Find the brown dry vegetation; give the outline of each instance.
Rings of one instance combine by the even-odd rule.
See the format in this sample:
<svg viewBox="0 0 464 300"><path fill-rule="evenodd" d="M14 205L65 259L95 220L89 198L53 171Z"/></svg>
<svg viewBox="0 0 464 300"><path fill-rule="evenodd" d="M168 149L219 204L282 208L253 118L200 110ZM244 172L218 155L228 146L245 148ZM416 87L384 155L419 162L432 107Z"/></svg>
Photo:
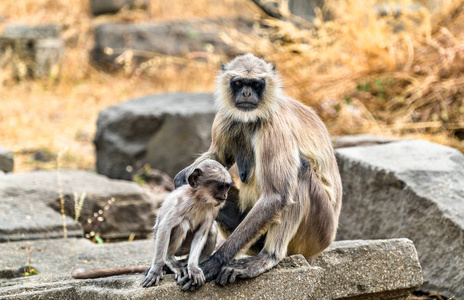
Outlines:
<svg viewBox="0 0 464 300"><path fill-rule="evenodd" d="M333 16L333 21L325 22L319 19L311 29L298 29L290 23L267 18L248 0L225 0L219 1L199 0L153 1L149 14L141 11L124 11L116 15L91 18L87 0L23 0L0 2L0 33L7 24L20 23L32 25L52 23L62 24L62 33L67 47L60 76L37 80L12 80L9 68L0 71L0 144L15 152L15 172L22 172L37 168L55 168L54 161L42 163L33 160L31 154L39 151L55 155L68 146L68 151L61 161L63 168L93 168L95 159L92 141L98 112L105 107L136 97L154 93L177 91L212 91L219 61L227 59L207 52L205 61L197 61L184 57L169 57L156 54L146 68L134 68L128 60L125 68L117 74L109 74L95 68L89 61L89 54L93 44L93 28L103 22L135 22L183 20L198 17L238 16L251 18L267 25L267 29L259 29L260 36L240 36L232 29L223 30L223 40L233 43L245 52L250 51L275 63L283 78L288 94L316 108L328 126L332 135L362 133L421 138L464 149L464 142L456 137L464 134L464 4L464 0L442 1L439 10L423 9L396 16L378 17L372 8L377 1L326 0L327 6Z"/></svg>

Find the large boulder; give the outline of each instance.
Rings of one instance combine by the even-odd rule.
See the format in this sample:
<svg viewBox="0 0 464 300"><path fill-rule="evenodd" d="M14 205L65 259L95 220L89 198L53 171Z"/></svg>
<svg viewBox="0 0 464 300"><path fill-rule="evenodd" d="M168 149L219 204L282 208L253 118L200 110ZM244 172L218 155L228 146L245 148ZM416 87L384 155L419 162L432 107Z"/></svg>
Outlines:
<svg viewBox="0 0 464 300"><path fill-rule="evenodd" d="M29 76L32 77L38 77L57 76L60 70L62 56L64 52L64 43L61 37L59 27L55 25L42 25L31 27L24 25L8 25L0 37L0 57L7 56L7 63L13 63L14 76L21 78Z"/></svg>
<svg viewBox="0 0 464 300"><path fill-rule="evenodd" d="M464 298L464 213L464 155L455 149L425 141L418 140L414 141L401 141L380 145L337 149L336 154L342 178L344 193L343 207L341 213L338 239L377 238L389 238L406 237L414 241L424 273L424 284L421 289L427 291L437 291L444 296L451 297Z"/></svg>
<svg viewBox="0 0 464 300"><path fill-rule="evenodd" d="M174 56L183 56L189 53L194 52L207 53L213 51L216 53L228 56L234 56L241 53L241 50L229 44L224 42L221 36L221 28L234 28L245 35L252 31L252 22L241 19L223 19L221 20L194 20L187 22L176 22L133 24L102 24L96 27L95 32L95 43L92 53L92 59L99 66L109 70L121 67L121 63L116 58L120 57L125 51L131 50L131 62L137 64L144 62L159 54Z"/></svg>
<svg viewBox="0 0 464 300"><path fill-rule="evenodd" d="M9 299L28 299L32 298L57 299L239 299L404 299L422 283L421 271L414 245L407 239L372 241L357 241L337 242L309 264L300 254L286 258L275 268L254 279L248 280L239 280L235 283L226 287L220 287L212 281L196 292L182 292L176 284L173 275L167 275L158 287L142 288L143 274L125 275L97 279L75 280L71 279L71 270L76 267L93 268L102 268L149 264L153 254L153 242L145 240L130 242L96 245L82 239L70 239L66 240L49 240L0 244L0 294ZM27 264L28 250L32 248L31 265L40 275L26 277L20 276Z"/></svg>
<svg viewBox="0 0 464 300"><path fill-rule="evenodd" d="M0 146L0 172L11 172L13 171L14 163L14 157L12 152Z"/></svg>
<svg viewBox="0 0 464 300"><path fill-rule="evenodd" d="M97 131L94 141L96 148L96 164L97 172L111 178L131 180L133 172L148 163L152 167L160 170L174 177L179 171L193 162L195 157L208 149L211 141L211 128L215 113L212 94L198 94L176 93L150 96L136 99L110 107L100 112L97 123Z"/></svg>
<svg viewBox="0 0 464 300"><path fill-rule="evenodd" d="M79 236L83 235L82 227L86 233L94 232L99 233L103 238L118 239L126 238L133 234L139 237L144 237L152 231L157 204L155 199L149 195L137 184L130 182L118 180L111 180L103 176L91 172L81 171L39 171L30 173L10 174L0 177L0 242L22 240L63 237L63 229L61 211L60 192L63 196L68 237ZM74 200L80 200L84 193L85 199L80 209ZM78 214L80 224L74 221L76 214L80 210ZM89 218L92 222L88 223Z"/></svg>

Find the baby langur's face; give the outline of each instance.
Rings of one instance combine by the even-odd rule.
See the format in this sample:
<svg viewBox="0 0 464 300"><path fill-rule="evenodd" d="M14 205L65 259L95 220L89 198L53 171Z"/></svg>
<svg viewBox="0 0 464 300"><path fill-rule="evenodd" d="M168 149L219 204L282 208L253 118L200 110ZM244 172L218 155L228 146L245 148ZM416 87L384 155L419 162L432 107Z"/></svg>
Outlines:
<svg viewBox="0 0 464 300"><path fill-rule="evenodd" d="M210 191L210 195L219 203L220 203L224 202L227 198L229 189L233 183L229 182L225 182L216 180L208 180L204 183L206 188Z"/></svg>
<svg viewBox="0 0 464 300"><path fill-rule="evenodd" d="M234 183L230 174L219 162L209 159L207 159L200 163L194 171L189 175L188 180L189 184L194 188L198 188L198 190L205 198L215 202L215 204L220 205L227 199L229 190Z"/></svg>

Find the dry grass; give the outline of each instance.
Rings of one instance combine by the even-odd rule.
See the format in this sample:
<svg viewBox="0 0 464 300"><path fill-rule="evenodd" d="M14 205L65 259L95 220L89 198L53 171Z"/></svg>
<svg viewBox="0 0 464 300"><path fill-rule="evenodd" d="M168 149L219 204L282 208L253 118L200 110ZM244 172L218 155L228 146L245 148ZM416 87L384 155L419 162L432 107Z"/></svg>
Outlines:
<svg viewBox="0 0 464 300"><path fill-rule="evenodd" d="M277 32L292 42L283 44L273 56L277 62L282 61L284 77L288 78L288 91L295 97L316 107L328 125L332 134L367 132L384 135L397 135L424 138L464 149L464 143L451 135L464 129L464 82L462 75L464 68L464 1L443 2L441 9L433 14L427 9L410 12L399 17L391 16L380 18L372 11L365 8L372 7L376 1L366 1L330 1L331 9L335 16L335 22L317 22L314 35L308 35L306 31L288 30L288 24L276 23ZM400 25L403 30L395 31Z"/></svg>
<svg viewBox="0 0 464 300"><path fill-rule="evenodd" d="M33 25L50 23L63 24L62 32L67 48L60 77L41 80L26 80L18 82L11 79L9 70L0 70L0 144L15 152L15 172L22 172L37 168L54 169L54 161L40 163L31 159L31 153L42 151L55 155L67 146L70 150L61 159L62 168L94 168L94 151L92 142L98 112L105 107L136 97L148 94L175 91L212 91L220 57L210 54L204 63L183 58L156 56L150 69L108 74L94 68L89 62L89 52L93 45L93 27L103 22L137 22L191 19L197 17L249 16L267 24L269 28L261 29L260 36L240 37L232 28L223 32L224 40L232 42L244 52L251 51L275 63L284 79L286 90L290 95L315 107L328 125L330 132L335 135L367 132L375 134L425 138L464 150L464 143L453 136L454 132L464 131L464 80L462 80L464 47L464 0L442 1L441 9L433 13L426 9L404 14L399 17L389 16L379 18L371 8L377 1L327 0L328 5L334 16L334 22L316 22L315 29L298 29L289 23L262 17L259 10L248 0L196 1L153 1L149 13L125 11L117 15L91 18L87 0L66 1L62 0L24 0L0 2L0 33L7 24L20 23ZM403 30L394 32L401 25Z"/></svg>
<svg viewBox="0 0 464 300"><path fill-rule="evenodd" d="M230 13L238 15L243 12L243 1L223 1L220 6L213 6L209 0L191 1L179 0L172 3L161 1L153 2L150 13L125 11L116 16L104 16L93 18L89 15L88 0L69 1L41 0L24 0L20 1L1 1L0 9L0 33L7 24L16 23L34 25L51 23L64 25L62 33L67 47L63 62L63 68L59 80L29 80L18 82L11 79L9 70L0 70L0 144L12 150L15 154L15 172L23 172L38 168L55 169L55 158L51 157L49 162L37 162L32 159L32 154L38 151L56 154L66 147L70 150L61 159L63 168L94 168L95 161L92 141L98 112L104 108L132 98L149 94L182 90L187 91L212 91L217 64L213 63L195 63L188 65L170 64L170 58L163 58L157 76L129 76L125 74L108 74L95 69L89 62L89 52L93 45L92 29L99 23L111 21L138 22L171 20L205 16L220 17Z"/></svg>

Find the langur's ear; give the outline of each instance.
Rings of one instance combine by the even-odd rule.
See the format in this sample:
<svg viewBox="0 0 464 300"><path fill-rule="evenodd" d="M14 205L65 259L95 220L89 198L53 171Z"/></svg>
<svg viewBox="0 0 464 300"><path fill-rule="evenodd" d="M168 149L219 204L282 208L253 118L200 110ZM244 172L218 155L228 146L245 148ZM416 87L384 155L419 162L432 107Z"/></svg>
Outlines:
<svg viewBox="0 0 464 300"><path fill-rule="evenodd" d="M196 188L198 187L200 177L204 174L203 173L201 169L196 168L189 176L188 178L188 182L191 187Z"/></svg>
<svg viewBox="0 0 464 300"><path fill-rule="evenodd" d="M226 65L223 63L221 63L221 70L224 71L226 70Z"/></svg>
<svg viewBox="0 0 464 300"><path fill-rule="evenodd" d="M276 69L275 65L272 65L272 70L275 74L276 71Z"/></svg>

